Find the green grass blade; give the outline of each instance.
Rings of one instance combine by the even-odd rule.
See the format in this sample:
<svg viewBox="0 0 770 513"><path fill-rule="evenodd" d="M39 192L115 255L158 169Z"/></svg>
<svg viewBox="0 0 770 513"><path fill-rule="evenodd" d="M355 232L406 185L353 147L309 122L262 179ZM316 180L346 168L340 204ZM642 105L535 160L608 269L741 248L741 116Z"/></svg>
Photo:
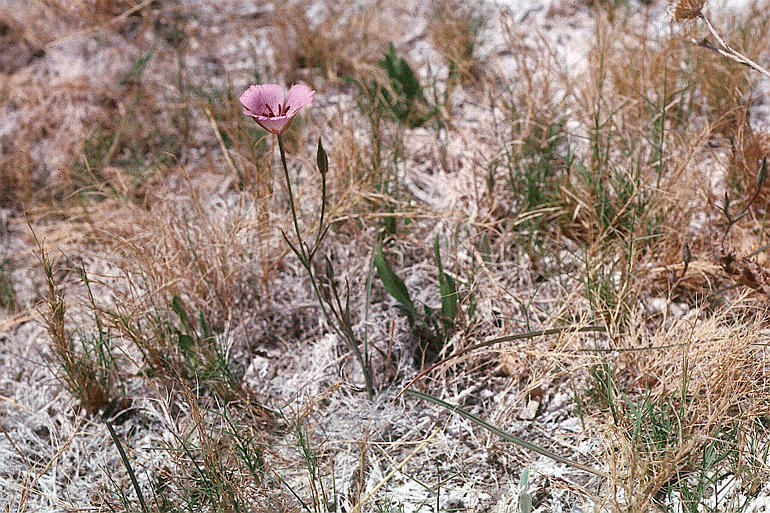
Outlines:
<svg viewBox="0 0 770 513"><path fill-rule="evenodd" d="M122 461L129 475L131 481L141 505L143 512L147 513L148 509L146 504L135 474L128 458L117 435L109 421L104 419L105 424L117 448Z"/></svg>
<svg viewBox="0 0 770 513"><path fill-rule="evenodd" d="M449 322L453 322L459 311L458 304L458 295L455 280L444 272L440 254L438 234L434 241L434 256L438 269L439 285L441 298L442 312L445 321Z"/></svg>
<svg viewBox="0 0 770 513"><path fill-rule="evenodd" d="M508 441L558 462L603 478L610 478L609 474L594 469L586 465L570 460L548 450L519 438L500 429L490 424L462 409L430 395L409 388L406 393L431 402L451 411L457 413L493 433Z"/></svg>

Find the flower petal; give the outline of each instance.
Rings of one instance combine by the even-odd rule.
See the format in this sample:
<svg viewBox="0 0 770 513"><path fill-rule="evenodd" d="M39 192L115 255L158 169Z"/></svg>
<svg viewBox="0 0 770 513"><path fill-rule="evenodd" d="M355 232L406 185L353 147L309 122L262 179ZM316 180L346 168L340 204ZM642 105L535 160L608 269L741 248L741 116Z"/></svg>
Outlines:
<svg viewBox="0 0 770 513"><path fill-rule="evenodd" d="M294 115L288 115L273 117L268 117L254 114L244 109L243 114L251 117L264 129L274 134L280 134L284 133L291 123L293 121Z"/></svg>
<svg viewBox="0 0 770 513"><path fill-rule="evenodd" d="M241 104L250 112L246 115L260 115L266 111L266 104L274 113L278 113L279 105L283 102L283 90L279 84L260 84L250 86L239 98Z"/></svg>
<svg viewBox="0 0 770 513"><path fill-rule="evenodd" d="M284 104L290 106L287 115L291 116L304 107L308 105L313 99L315 91L303 84L295 84L290 89L287 95Z"/></svg>

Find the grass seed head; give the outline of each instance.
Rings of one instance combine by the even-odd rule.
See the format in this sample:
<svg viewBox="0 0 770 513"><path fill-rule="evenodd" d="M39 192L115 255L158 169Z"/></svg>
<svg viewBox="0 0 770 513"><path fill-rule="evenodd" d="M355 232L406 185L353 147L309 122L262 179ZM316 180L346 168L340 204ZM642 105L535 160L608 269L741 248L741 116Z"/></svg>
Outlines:
<svg viewBox="0 0 770 513"><path fill-rule="evenodd" d="M688 20L696 19L702 15L702 10L705 5L705 0L678 0L675 5L673 11L673 16L676 22L679 23Z"/></svg>

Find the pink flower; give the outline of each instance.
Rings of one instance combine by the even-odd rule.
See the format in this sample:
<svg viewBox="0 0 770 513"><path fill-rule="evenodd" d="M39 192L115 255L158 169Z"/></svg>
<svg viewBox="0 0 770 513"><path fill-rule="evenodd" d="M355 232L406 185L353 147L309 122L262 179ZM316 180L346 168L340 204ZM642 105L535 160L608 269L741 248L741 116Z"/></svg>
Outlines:
<svg viewBox="0 0 770 513"><path fill-rule="evenodd" d="M302 84L293 85L285 96L282 87L276 84L260 84L251 86L241 95L239 99L244 108L243 114L251 117L266 130L275 134L281 134L285 132L300 109L311 103L315 91Z"/></svg>

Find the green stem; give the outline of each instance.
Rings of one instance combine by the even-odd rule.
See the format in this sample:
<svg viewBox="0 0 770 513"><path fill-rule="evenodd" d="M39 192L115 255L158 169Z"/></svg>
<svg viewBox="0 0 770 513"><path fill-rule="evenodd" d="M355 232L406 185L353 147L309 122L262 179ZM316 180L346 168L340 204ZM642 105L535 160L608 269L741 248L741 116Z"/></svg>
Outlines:
<svg viewBox="0 0 770 513"><path fill-rule="evenodd" d="M308 265L306 269L310 275L312 287L321 307L324 316L327 322L341 339L346 341L348 345L354 353L362 368L366 385L367 391L372 398L375 391L372 378L369 367L366 363L356 341L344 333L340 329L331 317L327 310L325 303L316 282L316 278L311 269Z"/></svg>
<svg viewBox="0 0 770 513"><path fill-rule="evenodd" d="M322 177L322 192L321 199L322 197L321 210L319 220L318 232L316 238L312 251L310 253L309 258L312 259L312 258L319 247L322 239L325 232L324 227L324 222L326 203L326 191L327 187L326 180L326 173L321 173Z"/></svg>
<svg viewBox="0 0 770 513"><path fill-rule="evenodd" d="M280 156L287 186L290 206L295 232L298 238L298 245L303 261L304 259L303 265L309 265L306 248L302 239L300 230L298 224L298 220L294 202L293 193L285 155L285 151L282 136L277 134Z"/></svg>
<svg viewBox="0 0 770 513"><path fill-rule="evenodd" d="M378 232L375 243L372 248L368 271L366 287L366 298L364 318L364 330L363 341L364 359L367 363L367 367L368 367L370 360L368 348L368 337L369 315L371 294L374 274L376 249L379 243L379 232Z"/></svg>
<svg viewBox="0 0 770 513"><path fill-rule="evenodd" d="M319 230L319 237L312 252L309 254L302 238L302 234L299 227L288 168L286 161L282 136L277 134L281 161L286 181L293 224L298 243L296 248L284 234L286 240L308 273L313 290L318 301L325 319L337 336L344 340L354 353L362 368L369 397L374 397L374 387L370 369L366 363L356 341L350 336L343 333L328 311L324 299L320 292L315 274L312 265L312 258L320 242L320 238L323 233L322 225L325 210L322 206L321 223ZM326 183L324 177L322 186L323 204L325 204Z"/></svg>

